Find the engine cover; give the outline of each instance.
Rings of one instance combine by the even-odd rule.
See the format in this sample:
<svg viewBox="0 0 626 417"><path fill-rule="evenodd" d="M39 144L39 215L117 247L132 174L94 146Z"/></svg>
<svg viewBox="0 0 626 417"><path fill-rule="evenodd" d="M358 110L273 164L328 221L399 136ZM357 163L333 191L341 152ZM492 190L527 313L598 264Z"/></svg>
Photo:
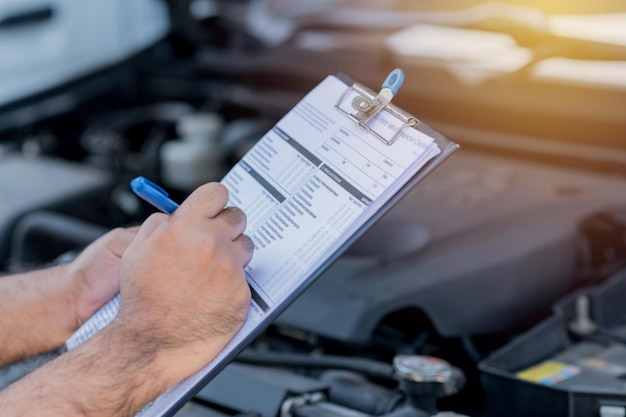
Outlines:
<svg viewBox="0 0 626 417"><path fill-rule="evenodd" d="M571 289L577 265L578 225L583 218L593 212L626 203L623 179L469 151L462 149L411 193L376 225L279 317L279 324L349 343L366 343L377 325L387 315L403 309L418 309L427 314L439 333L449 337L502 331L528 324L528 320L548 311L551 304Z"/></svg>

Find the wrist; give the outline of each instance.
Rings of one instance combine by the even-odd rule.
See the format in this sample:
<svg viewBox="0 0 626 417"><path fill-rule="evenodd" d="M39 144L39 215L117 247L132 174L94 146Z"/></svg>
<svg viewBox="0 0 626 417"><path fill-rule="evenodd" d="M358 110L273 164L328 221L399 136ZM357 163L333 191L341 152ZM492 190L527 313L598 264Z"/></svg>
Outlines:
<svg viewBox="0 0 626 417"><path fill-rule="evenodd" d="M73 320L75 324L75 331L94 313L88 314L89 309L88 290L85 277L86 273L83 267L75 263L77 262L71 262L71 263L60 265L61 270L66 282L66 289L72 300L73 312Z"/></svg>
<svg viewBox="0 0 626 417"><path fill-rule="evenodd" d="M90 275L94 272L89 270L90 266L80 262L75 261L65 265L66 274L70 282L69 286L71 295L74 302L74 310L75 321L77 325L76 328L80 327L87 320L110 299L103 299L102 295L94 285L93 279L90 280Z"/></svg>
<svg viewBox="0 0 626 417"><path fill-rule="evenodd" d="M175 357L176 350L157 337L151 335L149 330L139 330L131 327L117 318L86 342L92 348L98 351L98 357L102 354L113 354L115 361L129 373L140 375L143 381L151 381L164 391L186 377L179 372L177 359Z"/></svg>
<svg viewBox="0 0 626 417"><path fill-rule="evenodd" d="M127 320L124 314L119 314L101 333L108 344L120 347L126 356L132 357L134 362L143 364L154 371L160 381L165 383L169 387L192 375L210 363L219 353L231 338L226 335L215 335L210 342L203 340L176 337L170 332L161 328L159 323L142 322L138 324L136 320Z"/></svg>
<svg viewBox="0 0 626 417"><path fill-rule="evenodd" d="M70 336L85 321L80 318L80 312L79 305L81 301L81 291L79 280L77 279L79 272L74 268L72 263L56 265L48 269L42 270L40 279L47 284L52 283L47 288L47 301L51 304L56 304L60 309L59 315L56 319L63 318L62 322L67 331Z"/></svg>

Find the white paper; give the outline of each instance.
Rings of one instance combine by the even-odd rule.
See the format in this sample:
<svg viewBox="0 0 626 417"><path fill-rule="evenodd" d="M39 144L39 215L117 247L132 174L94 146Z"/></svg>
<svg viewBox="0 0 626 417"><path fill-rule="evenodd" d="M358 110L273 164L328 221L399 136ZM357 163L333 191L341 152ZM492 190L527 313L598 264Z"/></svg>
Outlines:
<svg viewBox="0 0 626 417"><path fill-rule="evenodd" d="M139 415L150 417L160 416L172 407L257 328L266 324L264 320L277 308L357 230L429 160L440 152L433 139L413 128L400 129L403 123L385 110L371 121L370 127L388 139L401 129L397 139L391 146L385 144L337 110L334 106L348 87L336 77L330 76L314 89L253 147L221 182L229 189L229 204L239 207L247 214L248 224L246 231L256 245L253 259L245 270L253 295L247 319L242 329L215 360L197 373L169 390L144 409ZM106 311L96 313L68 342L68 347L73 348L88 338L98 326L106 325L116 315L111 313L111 305L107 305ZM354 94L348 94L340 107L353 113L350 104Z"/></svg>

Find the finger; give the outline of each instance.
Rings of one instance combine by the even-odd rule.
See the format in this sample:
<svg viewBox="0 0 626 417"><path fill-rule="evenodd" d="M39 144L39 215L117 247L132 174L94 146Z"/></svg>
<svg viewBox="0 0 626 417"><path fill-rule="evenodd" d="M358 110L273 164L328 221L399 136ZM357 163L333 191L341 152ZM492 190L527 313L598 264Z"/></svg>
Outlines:
<svg viewBox="0 0 626 417"><path fill-rule="evenodd" d="M250 237L244 234L242 234L233 241L239 248L239 252L241 256L240 260L243 267L248 265L252 259L255 247L254 243Z"/></svg>
<svg viewBox="0 0 626 417"><path fill-rule="evenodd" d="M138 242L142 242L149 238L160 225L168 219L167 215L163 213L154 213L146 219L139 229L132 243Z"/></svg>
<svg viewBox="0 0 626 417"><path fill-rule="evenodd" d="M118 228L114 229L107 234L107 245L110 250L116 255L120 257L122 256L124 252L131 243L135 237L140 227L134 227L132 228Z"/></svg>
<svg viewBox="0 0 626 417"><path fill-rule="evenodd" d="M176 219L190 216L201 216L207 218L212 218L219 214L224 208L228 201L228 191L223 185L214 182L203 185L196 189L171 216Z"/></svg>
<svg viewBox="0 0 626 417"><path fill-rule="evenodd" d="M245 213L240 209L236 207L232 206L226 208L215 217L215 219L221 222L228 228L227 233L233 241L245 231L247 225L247 221Z"/></svg>
<svg viewBox="0 0 626 417"><path fill-rule="evenodd" d="M138 226L134 226L125 228L122 229L133 234L133 236L137 234L141 227L140 225L136 225Z"/></svg>

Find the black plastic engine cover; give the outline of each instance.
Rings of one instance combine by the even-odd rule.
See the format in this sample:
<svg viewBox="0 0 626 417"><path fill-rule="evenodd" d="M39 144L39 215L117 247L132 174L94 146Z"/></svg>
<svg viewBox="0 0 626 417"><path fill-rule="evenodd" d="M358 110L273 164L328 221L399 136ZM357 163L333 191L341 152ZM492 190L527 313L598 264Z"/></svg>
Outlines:
<svg viewBox="0 0 626 417"><path fill-rule="evenodd" d="M419 186L354 245L352 249L312 285L278 320L278 324L303 330L340 341L355 343L366 343L379 322L390 313L407 308L416 308L426 313L439 333L445 336L457 336L510 330L523 325L549 311L550 305L571 289L578 262L579 222L591 213L626 203L626 181L620 178L469 151L461 150Z"/></svg>

